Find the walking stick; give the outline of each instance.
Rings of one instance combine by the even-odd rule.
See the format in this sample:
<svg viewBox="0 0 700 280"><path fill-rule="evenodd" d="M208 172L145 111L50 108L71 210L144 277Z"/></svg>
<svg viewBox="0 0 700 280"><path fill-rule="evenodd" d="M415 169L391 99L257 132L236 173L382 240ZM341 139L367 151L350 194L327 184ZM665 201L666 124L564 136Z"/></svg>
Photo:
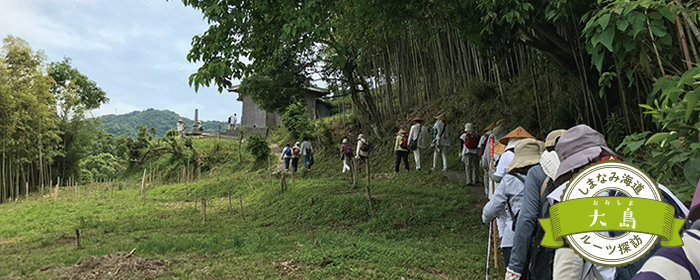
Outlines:
<svg viewBox="0 0 700 280"><path fill-rule="evenodd" d="M490 254L491 240L492 228L493 227L489 226L489 233L487 251L486 272L486 280L490 279L489 278L490 268L489 263L490 265Z"/></svg>
<svg viewBox="0 0 700 280"><path fill-rule="evenodd" d="M492 223L493 230L490 229L490 235L492 231L493 232L493 236L494 244L493 242L494 252L494 268L498 268L498 252L497 248L498 244L497 233L497 228L496 221L495 219ZM490 146L490 159L491 157L490 167L493 172L494 168L494 150L493 143L494 145L493 136L489 138ZM494 183L492 179L491 181L492 191L491 196L495 191L495 181Z"/></svg>

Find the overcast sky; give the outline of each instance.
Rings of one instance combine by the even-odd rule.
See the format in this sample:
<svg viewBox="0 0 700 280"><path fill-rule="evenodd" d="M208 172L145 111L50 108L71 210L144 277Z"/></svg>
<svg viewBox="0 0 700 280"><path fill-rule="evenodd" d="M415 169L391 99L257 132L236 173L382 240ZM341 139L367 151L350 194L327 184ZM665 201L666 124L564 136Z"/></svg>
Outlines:
<svg viewBox="0 0 700 280"><path fill-rule="evenodd" d="M192 37L203 33L208 27L200 12L190 7L185 7L180 0L169 1L163 0L0 0L0 36L5 37L12 35L26 40L34 50L44 50L51 61L60 61L64 56L71 57L75 68L96 82L106 92L110 102L92 113L96 115L122 113L151 108L172 110L185 117L194 118L194 109L198 107L200 119L225 121L235 111L240 117L241 103L236 100L238 94L219 93L216 87L201 88L197 94L188 84L188 76L197 70L199 65L189 63L186 59Z"/></svg>

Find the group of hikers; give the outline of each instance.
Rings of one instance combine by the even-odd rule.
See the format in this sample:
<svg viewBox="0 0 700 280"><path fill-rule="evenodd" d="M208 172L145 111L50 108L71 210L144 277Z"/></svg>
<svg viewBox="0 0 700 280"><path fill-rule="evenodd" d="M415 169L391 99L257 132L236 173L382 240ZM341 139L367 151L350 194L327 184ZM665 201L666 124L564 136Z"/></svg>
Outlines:
<svg viewBox="0 0 700 280"><path fill-rule="evenodd" d="M549 218L549 208L558 202L569 180L581 170L594 163L606 160L624 160L607 146L604 136L587 125L578 125L566 130L562 129L551 131L542 143L521 127L506 133L500 121L490 125L478 144L474 154L481 155L480 165L484 170L484 186L489 200L482 210L482 221L487 224L492 224L495 218L499 239L498 243L507 267L505 279L569 279L573 280L594 279L600 280L637 279L700 279L700 191L700 187L696 191L690 210L665 186L658 184L665 202L673 206L675 218L688 219L682 230L684 246L676 248L661 248L659 239L650 252L639 260L621 267L606 267L590 263L579 257L565 240L564 247L555 249L541 246L541 242L545 232L538 222L538 218ZM598 196L626 196L620 191L605 191ZM612 237L620 236L623 232L603 232L599 234ZM470 154L473 149L466 148Z"/></svg>
<svg viewBox="0 0 700 280"><path fill-rule="evenodd" d="M288 142L285 146L282 151L281 160L285 161L284 162L285 170L289 170L290 166L295 173L298 169L298 162L300 157L303 158L303 164L305 169L310 170L314 162L314 157L313 159L314 150L312 145L308 138L309 137L304 137L302 143L296 142L292 148Z"/></svg>
<svg viewBox="0 0 700 280"><path fill-rule="evenodd" d="M483 184L488 201L482 211L482 222L495 225L498 235L497 243L507 267L505 280L528 279L532 280L565 279L577 280L592 279L598 280L657 279L687 279L700 280L700 183L689 209L664 185L657 184L665 202L674 207L674 218L687 219L682 231L683 247L673 248L662 248L659 239L650 252L637 261L620 267L606 267L591 263L581 258L565 240L562 248L549 248L541 245L545 232L538 220L549 218L549 210L551 206L560 202L560 198L570 179L581 170L594 163L607 160L625 161L607 146L604 136L587 125L577 125L567 130L559 129L550 132L544 142L536 139L521 126L507 132L501 120L488 126L484 135L478 136L474 124L466 123L461 137L459 155L465 166L466 184L479 185L479 166L483 169ZM428 128L423 126L423 120L417 117L412 120L410 130L398 129L394 143L396 158L394 170L397 174L403 161L406 170L410 170L408 156L412 150L417 171L421 169L421 156L425 148L433 149L433 171L437 170L441 157L443 171L447 170L447 157L450 146L450 126L445 114L438 115L432 129L432 141L428 146ZM343 165L342 172L350 171L350 159L354 158L362 160L368 158L369 146L363 134L359 134L355 155L347 139L343 139L341 149ZM598 196L627 196L621 191L605 191ZM620 236L623 232L601 232L602 235L612 238Z"/></svg>

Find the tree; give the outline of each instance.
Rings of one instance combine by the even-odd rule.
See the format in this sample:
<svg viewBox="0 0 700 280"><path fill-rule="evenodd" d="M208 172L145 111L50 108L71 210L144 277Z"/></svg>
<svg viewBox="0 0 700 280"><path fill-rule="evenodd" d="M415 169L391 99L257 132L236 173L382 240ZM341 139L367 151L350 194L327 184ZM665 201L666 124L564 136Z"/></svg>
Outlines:
<svg viewBox="0 0 700 280"><path fill-rule="evenodd" d="M0 171L0 202L4 202L6 198L17 198L20 191L19 185L32 179L42 184L48 184L48 176L47 163L51 163L57 152L59 138L58 121L56 114L55 100L49 90L53 80L48 76L44 75L42 66L46 58L42 51L33 51L27 42L17 37L9 36L3 40L3 45L0 51L0 114L1 128L3 132L2 143L2 165ZM37 171L29 173L32 169Z"/></svg>
<svg viewBox="0 0 700 280"><path fill-rule="evenodd" d="M80 160L91 154L92 141L96 136L99 130L99 120L87 119L84 114L89 110L97 108L102 104L108 102L106 94L94 81L90 80L76 69L72 67L70 58L65 58L60 62L50 62L47 72L54 79L55 83L51 88L51 92L57 100L58 109L62 134L62 146L59 167L61 178L78 175Z"/></svg>

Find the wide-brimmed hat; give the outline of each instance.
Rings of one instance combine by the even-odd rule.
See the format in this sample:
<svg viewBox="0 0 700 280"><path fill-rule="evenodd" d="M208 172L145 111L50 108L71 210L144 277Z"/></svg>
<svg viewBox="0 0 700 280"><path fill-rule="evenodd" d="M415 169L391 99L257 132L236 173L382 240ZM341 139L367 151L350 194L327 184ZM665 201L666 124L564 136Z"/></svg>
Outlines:
<svg viewBox="0 0 700 280"><path fill-rule="evenodd" d="M474 131L473 125L472 123L469 123L465 124L464 132L465 131Z"/></svg>
<svg viewBox="0 0 700 280"><path fill-rule="evenodd" d="M445 122L449 122L448 121L444 114L441 114L437 116L436 115L435 119L441 120Z"/></svg>
<svg viewBox="0 0 700 280"><path fill-rule="evenodd" d="M359 140L360 139L364 139L364 135L363 134L359 134L357 139Z"/></svg>
<svg viewBox="0 0 700 280"><path fill-rule="evenodd" d="M487 131L491 131L492 130L498 126L500 126L503 121L503 119L500 120L495 122L494 122L487 127L486 128L485 130Z"/></svg>
<svg viewBox="0 0 700 280"><path fill-rule="evenodd" d="M494 142L494 154L502 155L505 151L506 149L506 145L504 145L499 142Z"/></svg>
<svg viewBox="0 0 700 280"><path fill-rule="evenodd" d="M536 164L538 164L540 160L540 157L544 149L544 142L534 139L528 139L530 138L519 141L515 147L515 154L513 159L507 168L507 171L510 172L514 169L520 168Z"/></svg>
<svg viewBox="0 0 700 280"><path fill-rule="evenodd" d="M612 155L617 156L607 145L604 136L587 125L577 125L563 133L554 147L561 162L557 170L555 180L566 173L579 168L588 164L594 159L599 156L602 151L606 151Z"/></svg>
<svg viewBox="0 0 700 280"><path fill-rule="evenodd" d="M546 148L552 147L556 145L557 139L567 130L561 129L557 130L555 130L549 133L546 138L545 145Z"/></svg>
<svg viewBox="0 0 700 280"><path fill-rule="evenodd" d="M181 119L179 119L178 122L183 122L183 120Z"/></svg>
<svg viewBox="0 0 700 280"><path fill-rule="evenodd" d="M199 123L201 124L201 121L196 122Z"/></svg>
<svg viewBox="0 0 700 280"><path fill-rule="evenodd" d="M415 117L415 118L411 120L411 123L412 125L417 123L420 122L422 123L423 121L423 119L419 117Z"/></svg>
<svg viewBox="0 0 700 280"><path fill-rule="evenodd" d="M492 131L492 135L494 136L494 140L496 140L497 142L498 139L502 134L504 130L504 129L501 125L497 125Z"/></svg>
<svg viewBox="0 0 700 280"><path fill-rule="evenodd" d="M299 146L301 144L299 142L295 142L295 146Z"/></svg>
<svg viewBox="0 0 700 280"><path fill-rule="evenodd" d="M520 126L519 126L505 136L498 140L502 144L507 145L509 140L515 138L529 138L536 139L532 135L528 133L525 129Z"/></svg>
<svg viewBox="0 0 700 280"><path fill-rule="evenodd" d="M347 143L348 141L345 137L342 141L343 144Z"/></svg>
<svg viewBox="0 0 700 280"><path fill-rule="evenodd" d="M403 129L400 129L397 133L397 135L402 134L408 133Z"/></svg>

